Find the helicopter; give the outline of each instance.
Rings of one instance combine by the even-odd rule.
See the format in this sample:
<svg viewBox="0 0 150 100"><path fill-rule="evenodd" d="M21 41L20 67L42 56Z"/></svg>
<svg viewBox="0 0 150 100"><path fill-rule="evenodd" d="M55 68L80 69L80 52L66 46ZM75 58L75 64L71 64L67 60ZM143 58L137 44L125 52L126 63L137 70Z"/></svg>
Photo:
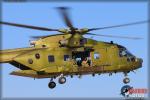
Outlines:
<svg viewBox="0 0 150 100"><path fill-rule="evenodd" d="M91 74L95 77L95 74L102 74L109 73L110 76L113 73L118 73L122 72L124 75L123 84L127 84L131 81L127 76L128 73L142 67L143 60L130 53L127 48L121 45L111 42L98 41L90 38L85 38L84 35L100 36L116 38L135 39L142 39L138 37L127 37L119 36L105 35L90 33L89 32L93 31L113 28L122 27L141 24L149 22L150 21L141 21L130 23L118 25L104 27L96 28L81 28L81 29L74 27L70 19L68 9L70 8L64 7L57 7L58 10L65 23L68 28L64 29L54 29L42 27L27 25L0 21L0 24L12 26L32 29L36 30L60 32L58 34L41 36L31 36L36 40L30 41L30 47L24 48L10 49L4 50L0 50L0 63L8 63L14 66L19 69L10 73L10 75L14 75L39 79L44 78L50 78L50 83L49 81L48 86L51 90L56 87L56 82L54 82L54 79L58 78L58 83L62 84L66 83L66 77L69 76L72 78L76 75L80 77L83 75L87 75Z"/></svg>

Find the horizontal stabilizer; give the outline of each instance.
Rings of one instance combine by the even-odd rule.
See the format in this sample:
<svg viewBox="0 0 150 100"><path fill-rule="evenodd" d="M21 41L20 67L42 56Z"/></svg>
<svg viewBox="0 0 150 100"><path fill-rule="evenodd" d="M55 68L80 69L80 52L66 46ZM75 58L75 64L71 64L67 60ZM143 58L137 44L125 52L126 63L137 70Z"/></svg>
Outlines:
<svg viewBox="0 0 150 100"><path fill-rule="evenodd" d="M38 74L36 71L32 70L17 70L19 71L14 71L9 74L12 75L21 76L25 77L38 78L50 78L56 76L56 75L42 74Z"/></svg>

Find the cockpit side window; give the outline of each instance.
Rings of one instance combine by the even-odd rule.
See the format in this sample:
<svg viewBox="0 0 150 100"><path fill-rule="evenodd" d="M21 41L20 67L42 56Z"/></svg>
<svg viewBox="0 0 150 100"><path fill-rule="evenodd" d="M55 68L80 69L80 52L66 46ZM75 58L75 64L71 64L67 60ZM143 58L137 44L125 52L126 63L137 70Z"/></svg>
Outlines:
<svg viewBox="0 0 150 100"><path fill-rule="evenodd" d="M121 57L126 56L126 52L122 49L120 49L119 52L119 56Z"/></svg>
<svg viewBox="0 0 150 100"><path fill-rule="evenodd" d="M128 57L133 56L128 50L124 49L119 49L119 56L122 57Z"/></svg>

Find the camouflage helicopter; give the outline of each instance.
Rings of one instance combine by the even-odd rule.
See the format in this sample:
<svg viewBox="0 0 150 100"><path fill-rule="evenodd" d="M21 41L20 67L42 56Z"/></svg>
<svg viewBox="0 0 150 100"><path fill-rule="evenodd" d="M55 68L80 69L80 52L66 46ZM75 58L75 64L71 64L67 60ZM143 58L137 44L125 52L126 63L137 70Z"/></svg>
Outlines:
<svg viewBox="0 0 150 100"><path fill-rule="evenodd" d="M108 73L111 74L120 72L124 73L125 78L122 81L126 84L130 82L130 79L126 76L129 72L142 67L143 60L140 58L138 58L129 52L124 46L113 43L113 41L109 42L97 41L93 39L86 38L82 35L91 35L111 37L119 38L136 39L141 39L137 37L126 37L120 36L104 35L88 33L92 31L106 29L120 27L125 27L125 26L141 24L148 22L149 21L142 21L125 24L98 28L89 28L91 29L86 28L78 29L73 26L69 16L68 8L64 7L59 7L58 10L63 18L65 23L69 28L65 29L53 29L47 28L28 25L19 24L7 22L0 22L0 24L8 25L13 26L32 29L47 31L54 31L59 32L58 34L43 36L31 36L37 40L30 41L30 47L26 48L21 48L4 50L0 50L0 63L8 63L18 68L19 70L11 72L10 74L19 76L35 78L50 78L50 81L48 85L52 90L57 85L54 81L55 78L58 78L58 82L61 84L65 84L67 75L68 76L72 77L77 74L80 78L83 75L93 74L91 75Z"/></svg>

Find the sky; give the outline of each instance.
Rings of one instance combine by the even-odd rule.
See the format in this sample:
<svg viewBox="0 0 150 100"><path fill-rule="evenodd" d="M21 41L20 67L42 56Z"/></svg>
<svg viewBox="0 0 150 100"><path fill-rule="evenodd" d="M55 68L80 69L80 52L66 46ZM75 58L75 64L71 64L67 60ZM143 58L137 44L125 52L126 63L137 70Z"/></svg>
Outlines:
<svg viewBox="0 0 150 100"><path fill-rule="evenodd" d="M148 3L136 2L89 2L49 2L37 3L29 2L27 3L3 3L2 8L2 21L13 22L23 24L39 26L51 28L66 28L66 27L63 21L55 7L65 6L71 8L70 12L71 18L75 27L82 28L86 27L87 28L99 27L115 25L133 22L140 21L148 19L147 15ZM74 78L67 77L67 81L64 85L57 84L56 88L52 90L48 88L48 83L51 79L37 79L35 80L31 78L22 77L9 75L9 73L17 69L9 64L2 64L2 96L8 98L21 97L25 98L29 97L54 98L59 98L68 97L75 98L73 97L82 98L86 97L91 98L101 98L121 97L120 92L121 87L124 86L122 81L124 77L123 73L118 73L111 76L105 74L98 76L97 74L94 78L92 75L83 76L80 80L76 75ZM140 25L130 26L126 27L103 30L95 31L91 33L99 34L103 34L127 36L132 36L141 37L144 39L138 40L131 40L125 39L97 37L98 36L92 37L87 35L84 37L92 38L99 41L107 41L105 42L113 41L118 44L125 46L128 50L136 56L143 59L143 67L137 70L133 73L134 72L129 73L129 77L131 80L130 85L136 88L148 88L148 79L147 75L148 71L148 60L147 55L148 55L147 51L148 47L148 28L147 24L142 24ZM4 26L3 24L2 29L2 49L8 49L25 47L29 47L29 40L31 40L30 36L56 34L56 32L47 32L9 26ZM57 82L57 78L55 81Z"/></svg>

